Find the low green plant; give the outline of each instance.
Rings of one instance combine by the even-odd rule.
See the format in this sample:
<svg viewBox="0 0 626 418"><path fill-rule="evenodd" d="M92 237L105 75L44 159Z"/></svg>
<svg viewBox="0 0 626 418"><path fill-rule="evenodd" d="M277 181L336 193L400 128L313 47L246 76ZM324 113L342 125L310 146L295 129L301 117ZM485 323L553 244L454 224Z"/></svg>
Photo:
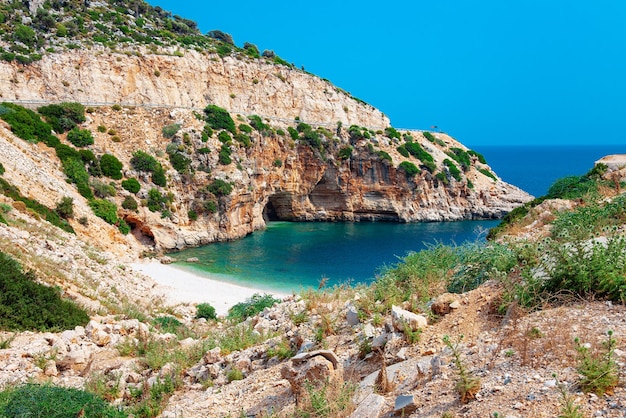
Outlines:
<svg viewBox="0 0 626 418"><path fill-rule="evenodd" d="M242 380L244 376L243 375L242 371L234 367L231 367L226 374L226 378L229 383L236 380Z"/></svg>
<svg viewBox="0 0 626 418"><path fill-rule="evenodd" d="M215 105L208 105L204 110L205 115L205 119L208 125L213 129L218 130L223 129L235 134L236 130L235 124L232 118L227 110Z"/></svg>
<svg viewBox="0 0 626 418"><path fill-rule="evenodd" d="M117 207L115 203L104 199L95 199L91 201L90 200L89 205L96 216L101 218L110 224L114 224L118 221L117 212Z"/></svg>
<svg viewBox="0 0 626 418"><path fill-rule="evenodd" d="M461 181L462 177L461 178L461 173L460 171L452 161L448 159L444 159L444 165L448 166L448 170L452 176L456 181Z"/></svg>
<svg viewBox="0 0 626 418"><path fill-rule="evenodd" d="M352 156L353 148L350 146L345 146L341 148L338 153L338 159L342 160L346 160L350 158Z"/></svg>
<svg viewBox="0 0 626 418"><path fill-rule="evenodd" d="M317 382L305 381L303 395L298 404L294 416L300 418L329 418L341 416L348 416L355 407L352 400L358 386L351 382L341 383L327 379L321 382Z"/></svg>
<svg viewBox="0 0 626 418"><path fill-rule="evenodd" d="M65 219L62 219L56 211L51 209L35 200L23 196L18 188L12 185L2 178L0 178L0 193L1 193L15 201L23 202L27 208L31 209L38 214L49 223L69 233L75 233L74 229L71 226Z"/></svg>
<svg viewBox="0 0 626 418"><path fill-rule="evenodd" d="M262 294L255 293L245 301L237 304L230 308L228 312L227 318L239 322L243 321L247 318L255 315L267 308L272 306L281 301L273 297L272 295L268 294L260 295Z"/></svg>
<svg viewBox="0 0 626 418"><path fill-rule="evenodd" d="M276 357L280 360L284 360L292 357L295 353L295 351L289 342L286 338L282 338L279 342L270 347L267 351L268 358Z"/></svg>
<svg viewBox="0 0 626 418"><path fill-rule="evenodd" d="M208 303L201 303L197 305L196 310L196 314L195 318L197 319L202 318L209 320L213 320L217 319L217 316L216 311L214 307Z"/></svg>
<svg viewBox="0 0 626 418"><path fill-rule="evenodd" d="M139 192L141 188L141 186L139 182L136 178L132 177L134 178L129 178L124 180L121 182L121 186L126 190L130 192L135 194Z"/></svg>
<svg viewBox="0 0 626 418"><path fill-rule="evenodd" d="M458 378L456 385L456 389L460 396L461 403L467 403L472 400L476 399L476 396L480 389L481 385L480 379L474 376L466 367L461 358L461 354L459 346L460 342L463 338L463 335L460 335L456 343L452 342L449 336L445 335L443 339L444 344L451 350L454 363L457 366Z"/></svg>
<svg viewBox="0 0 626 418"><path fill-rule="evenodd" d="M70 141L74 146L79 147L83 147L94 144L94 139L92 134L90 130L86 129L73 128L68 132L67 137L68 141Z"/></svg>
<svg viewBox="0 0 626 418"><path fill-rule="evenodd" d="M28 384L6 389L0 393L0 415L8 417L43 417L54 418L77 417L81 416L99 418L124 418L128 416L126 412L108 404L101 398L96 395L82 390L45 385Z"/></svg>
<svg viewBox="0 0 626 418"><path fill-rule="evenodd" d="M123 164L114 156L110 154L103 154L100 159L100 167L102 171L103 175L111 178L117 180L122 179L122 174L121 169L123 168Z"/></svg>
<svg viewBox="0 0 626 418"><path fill-rule="evenodd" d="M206 188L207 191L211 193L217 197L226 196L232 193L233 188L232 184L223 180L219 179L214 179Z"/></svg>
<svg viewBox="0 0 626 418"><path fill-rule="evenodd" d="M221 348L222 353L226 355L235 351L243 350L259 343L271 336L267 335L260 335L251 325L239 324L237 326L233 326L213 338L213 344Z"/></svg>
<svg viewBox="0 0 626 418"><path fill-rule="evenodd" d="M615 355L616 341L611 330L607 331L607 339L602 342L602 349L592 350L588 345L582 344L578 338L575 339L575 344L578 357L577 371L582 376L579 383L581 388L584 392L591 392L601 396L607 393L612 393L619 382L619 368L615 360Z"/></svg>
<svg viewBox="0 0 626 418"><path fill-rule="evenodd" d="M64 196L57 204L56 211L61 218L68 219L73 218L74 214L73 202L73 198L68 196Z"/></svg>
<svg viewBox="0 0 626 418"><path fill-rule="evenodd" d="M136 200L131 196L126 196L123 201L121 205L123 209L130 210L135 210L138 208L138 204Z"/></svg>
<svg viewBox="0 0 626 418"><path fill-rule="evenodd" d="M181 126L180 124L169 124L171 125L164 126L162 129L162 133L165 138L171 138L180 130Z"/></svg>
<svg viewBox="0 0 626 418"><path fill-rule="evenodd" d="M497 181L497 178L492 172L485 168L478 168L478 171L482 173L484 175L490 178L495 181Z"/></svg>
<svg viewBox="0 0 626 418"><path fill-rule="evenodd" d="M39 284L35 275L32 271L23 272L19 263L9 256L0 251L0 329L11 330L26 330L49 331L72 329L79 325L84 327L90 318L84 310L71 301L62 299L58 289Z"/></svg>
<svg viewBox="0 0 626 418"><path fill-rule="evenodd" d="M408 161L403 161L403 162L399 164L399 168L403 170L408 178L412 178L419 173L420 170L412 163Z"/></svg>
<svg viewBox="0 0 626 418"><path fill-rule="evenodd" d="M556 374L552 375L556 382L556 387L560 395L561 410L557 418L584 418L583 414L580 410L580 406L576 405L567 385L559 381Z"/></svg>
<svg viewBox="0 0 626 418"><path fill-rule="evenodd" d="M0 350L6 349L10 348L11 343L13 342L17 335L17 333L14 333L9 337L5 339L0 339Z"/></svg>

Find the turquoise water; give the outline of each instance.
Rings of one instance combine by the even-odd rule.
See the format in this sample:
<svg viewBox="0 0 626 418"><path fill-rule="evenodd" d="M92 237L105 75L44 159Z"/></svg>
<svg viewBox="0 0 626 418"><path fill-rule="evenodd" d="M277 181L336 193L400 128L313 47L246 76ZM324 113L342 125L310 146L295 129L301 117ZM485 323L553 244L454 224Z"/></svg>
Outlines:
<svg viewBox="0 0 626 418"><path fill-rule="evenodd" d="M328 284L366 282L373 280L382 267L396 264L399 258L411 251L418 251L427 245L437 242L458 244L484 238L484 230L495 226L499 221L466 221L464 222L407 224L381 223L292 223L282 222L270 223L267 228L238 241L212 244L174 254L179 259L197 257L202 261L196 265L177 263L178 267L223 280L266 290L288 291L317 286L322 278L328 278ZM553 181L566 176L583 174L593 167L594 161L607 154L626 153L626 148L614 145L608 146L564 147L560 146L475 147L477 151L483 153L494 171L504 180L521 188L536 196L544 195Z"/></svg>
<svg viewBox="0 0 626 418"><path fill-rule="evenodd" d="M258 231L241 240L207 245L203 247L188 249L172 255L179 259L197 257L201 262L196 264L176 263L179 267L198 273L218 274L218 279L258 288L287 292L309 287L317 287L322 278L328 279L327 285L368 282L373 280L382 267L396 264L399 258L411 251L417 251L435 243L456 244L484 238L487 229L497 225L498 221L464 221L462 222L401 224L397 223L308 223L270 222L266 230Z"/></svg>

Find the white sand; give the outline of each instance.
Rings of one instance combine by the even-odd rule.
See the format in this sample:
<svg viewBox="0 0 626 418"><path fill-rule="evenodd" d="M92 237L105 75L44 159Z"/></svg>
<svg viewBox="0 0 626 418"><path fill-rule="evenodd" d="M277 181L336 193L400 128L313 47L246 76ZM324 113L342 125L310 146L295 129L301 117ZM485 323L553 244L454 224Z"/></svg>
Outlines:
<svg viewBox="0 0 626 418"><path fill-rule="evenodd" d="M229 308L240 302L244 301L255 293L264 294L269 293L277 297L282 297L286 295L237 285L205 277L155 261L144 263L131 264L133 268L149 276L160 285L155 289L156 293L164 296L167 302L171 304L186 303L209 303L215 308L218 315L226 315Z"/></svg>

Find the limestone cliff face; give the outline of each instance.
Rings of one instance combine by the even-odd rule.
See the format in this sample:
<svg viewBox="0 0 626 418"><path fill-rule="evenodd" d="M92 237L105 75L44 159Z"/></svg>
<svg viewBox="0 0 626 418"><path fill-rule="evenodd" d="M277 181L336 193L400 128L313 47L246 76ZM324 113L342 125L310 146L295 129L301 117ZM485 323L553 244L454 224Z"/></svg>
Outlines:
<svg viewBox="0 0 626 418"><path fill-rule="evenodd" d="M388 118L371 106L358 102L328 82L299 70L268 63L261 59L239 59L186 50L184 56L147 54L138 56L100 51L75 51L70 53L45 55L41 60L26 66L0 61L0 79L10 83L2 90L2 100L100 103L159 106L202 109L209 104L215 104L234 112L288 120L298 117L310 123L326 123L333 126L339 121L348 126L353 124L379 129L389 126Z"/></svg>
<svg viewBox="0 0 626 418"><path fill-rule="evenodd" d="M123 245L133 251L146 249L169 250L239 238L264 227L268 220L317 221L384 221L407 222L498 218L531 198L528 194L489 175L490 169L475 156L465 170L450 158L453 149L468 149L446 134L434 133L427 138L422 132L404 132L405 138L390 138L381 132L390 123L380 111L356 101L327 82L303 72L254 60L223 59L187 50L183 56L110 54L85 51L78 53L50 55L28 66L0 62L0 78L12 81L2 89L3 100L59 102L76 101L92 106L82 127L92 131L96 141L90 148L96 155L113 154L124 164L124 177L137 177L143 189L134 197L142 203L137 211L120 210L119 214L133 229L133 234L123 237L116 229L93 216L85 200L66 182L53 150L42 145L32 146L12 136L4 126L0 133L0 161L8 168L5 176L22 190L28 190L52 208L63 196L73 196L79 216L89 216L89 227L71 221L78 233L108 248ZM221 165L218 155L223 144L215 131L209 139L201 136L205 123L198 115L207 104L215 104L229 110L238 125L248 123L247 114L261 115L271 130L250 133L252 143L249 148L232 141L232 164ZM145 205L152 184L150 176L133 170L129 160L137 149L155 156L167 171L168 187L159 189L162 194L172 196L165 212L151 212ZM312 125L322 140L317 147L287 134L296 117ZM431 172L417 158L402 156L396 148L409 138L432 156L435 169ZM191 170L183 175L173 168L165 151L172 146L191 161ZM217 179L230 183L234 190L225 196L213 196L205 187ZM181 129L170 139L164 138L161 128L175 122ZM128 194L117 180L115 201L119 207ZM362 136L353 136L346 127L352 124L370 128ZM415 176L408 175L400 164L406 160L420 168ZM459 167L461 178L456 180L448 165ZM215 210L204 210L209 199L216 204ZM127 104L120 110L112 110L111 103ZM351 146L351 155L341 155L340 150ZM198 219L189 219L191 211L199 213Z"/></svg>

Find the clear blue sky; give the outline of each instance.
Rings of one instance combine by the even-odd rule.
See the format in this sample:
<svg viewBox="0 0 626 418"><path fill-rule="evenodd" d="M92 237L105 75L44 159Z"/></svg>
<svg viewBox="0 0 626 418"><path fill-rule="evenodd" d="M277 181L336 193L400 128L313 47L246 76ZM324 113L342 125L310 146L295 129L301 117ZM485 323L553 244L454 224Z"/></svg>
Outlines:
<svg viewBox="0 0 626 418"><path fill-rule="evenodd" d="M395 127L427 129L434 125L468 145L555 144L626 144L626 0L527 0L519 1L485 0L478 1L456 0L429 1L417 0L358 1L322 0L311 2L279 1L258 2L243 0L228 2L149 0L151 4L197 22L202 33L217 29L231 34L238 47L249 41L261 49L271 49L284 59L331 82L383 111Z"/></svg>

